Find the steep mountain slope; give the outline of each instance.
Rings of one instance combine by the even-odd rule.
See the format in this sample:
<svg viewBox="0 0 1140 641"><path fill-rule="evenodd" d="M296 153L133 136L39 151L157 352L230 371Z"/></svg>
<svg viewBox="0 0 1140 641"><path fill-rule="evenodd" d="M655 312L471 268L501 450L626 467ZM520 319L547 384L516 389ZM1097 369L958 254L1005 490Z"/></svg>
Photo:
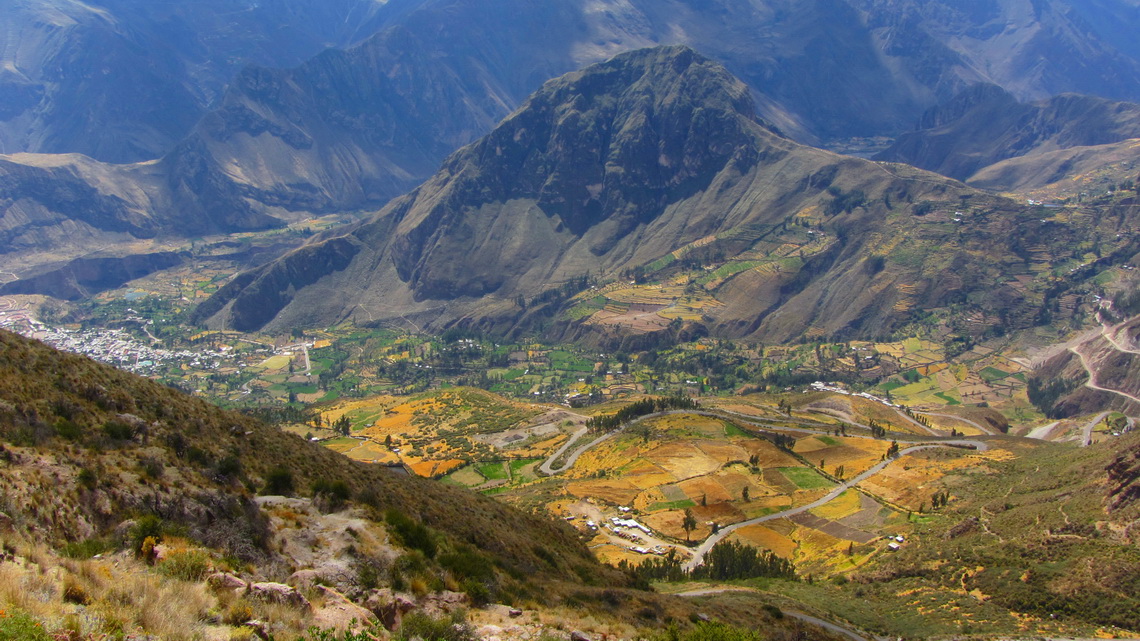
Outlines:
<svg viewBox="0 0 1140 641"><path fill-rule="evenodd" d="M473 544L518 577L530 575L542 567L544 579L579 581L577 572L605 574L570 529L556 522L520 512L485 497L374 466L355 463L323 447L241 415L231 413L158 384L76 355L62 353L5 331L0 331L0 434L5 444L0 480L4 483L3 510L23 528L36 529L44 540L59 543L104 536L126 519L152 513L186 528L199 540L263 561L274 554L251 498L250 491L264 488L275 470L288 470L289 484L276 483L279 491L304 493L316 483L344 483L349 495L382 511L392 507L437 530L450 541ZM141 472L149 458L164 477ZM83 479L84 468L94 477L94 484ZM41 455L53 462L30 464Z"/></svg>
<svg viewBox="0 0 1140 641"><path fill-rule="evenodd" d="M238 3L216 0L189 4L119 0L84 3L67 0L13 0L0 6L0 153L31 152L56 153L76 152L109 162L130 162L157 158L188 133L239 69L250 63L287 66L297 64L330 46L347 46L371 34L378 25L378 12L384 3L371 0L276 0Z"/></svg>
<svg viewBox="0 0 1140 641"><path fill-rule="evenodd" d="M63 181L51 203L23 204L5 221L14 246L66 250L52 243L112 243L133 235L259 228L307 211L350 211L377 207L430 177L447 154L487 132L547 79L623 51L661 43L684 43L723 63L752 89L760 116L800 142L820 143L857 136L893 135L910 126L923 110L975 82L997 82L1024 99L1067 90L1102 91L1105 95L1136 98L1140 66L1105 40L1086 21L1120 14L1122 1L1105 0L1076 14L1065 2L991 1L965 7L949 3L758 0L605 2L582 0L563 2L408 0L381 6L361 0L314 4L301 0L260 3L233 18L243 37L227 37L230 21L184 6L121 0L106 11L49 0L27 0L10 8L13 26L38 25L8 34L7 132L43 142L7 145L3 149L76 150L115 161L167 153L158 165L94 168L84 159L7 158L6 171L26 176L6 191L10 201L42 201L29 183ZM375 35L347 51L329 50L292 69L248 67L222 93L220 86L245 59L286 65L318 41L343 45L375 29ZM98 205L118 210L109 226L89 228L92 190L126 201ZM179 144L171 143L209 104L215 106ZM128 52L100 57L98 74L81 51ZM43 80L38 76L58 67L76 79ZM153 43L189 42L151 56ZM304 27L273 30L282 15ZM41 171L47 165L75 165L65 173ZM1068 53L1078 52L1086 67L1072 68ZM179 36L161 37L176 26Z"/></svg>
<svg viewBox="0 0 1140 641"><path fill-rule="evenodd" d="M487 137L451 156L437 175L354 230L315 243L258 270L241 275L200 308L198 316L238 329L394 321L424 323L435 330L457 321L508 331L525 314L524 325L547 324L558 303L582 288L584 277L612 278L631 273L651 274L686 254L712 271L727 260L741 266L702 286L718 303L704 307L703 325L720 334L789 341L809 329L823 335L882 335L910 320L913 310L958 305L977 312L977 327L1032 324L1044 300L1013 278L1028 273L1033 251L1065 252L1071 230L1006 201L981 194L932 174L840 156L801 146L776 134L757 120L746 87L720 66L681 46L633 52L549 83Z"/></svg>
<svg viewBox="0 0 1140 641"><path fill-rule="evenodd" d="M993 85L977 85L924 115L916 131L901 135L891 148L875 158L882 160L903 162L973 183L973 176L998 162L1017 157L1024 159L1017 166L1024 166L1030 157L1072 148L1104 146L1140 137L1140 104L1111 101L1095 97L1066 94L1035 103L1020 103L1009 93ZM1023 173L1013 171L1014 165L1007 165L1001 170L989 170L980 181L988 188L1000 189L1031 180L1028 166ZM1038 176L1032 184L1054 182L1066 169L1062 166L1046 176ZM1091 149L1084 149L1083 154L1096 153ZM1005 181L997 180L1004 175Z"/></svg>

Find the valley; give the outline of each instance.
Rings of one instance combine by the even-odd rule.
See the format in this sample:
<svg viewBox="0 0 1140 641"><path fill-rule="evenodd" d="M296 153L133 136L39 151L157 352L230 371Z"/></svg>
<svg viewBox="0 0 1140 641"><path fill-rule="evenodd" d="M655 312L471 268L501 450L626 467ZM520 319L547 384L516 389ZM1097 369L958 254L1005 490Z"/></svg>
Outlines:
<svg viewBox="0 0 1140 641"><path fill-rule="evenodd" d="M367 0L147 3L142 0L24 0L0 9L0 641L834 641L1140 639L1140 102L1140 0L815 0Z"/></svg>

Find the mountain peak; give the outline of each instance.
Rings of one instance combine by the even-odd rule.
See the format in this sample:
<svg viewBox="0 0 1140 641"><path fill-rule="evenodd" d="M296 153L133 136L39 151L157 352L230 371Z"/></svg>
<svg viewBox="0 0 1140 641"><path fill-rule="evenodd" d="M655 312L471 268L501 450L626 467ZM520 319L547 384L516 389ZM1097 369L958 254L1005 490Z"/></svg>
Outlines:
<svg viewBox="0 0 1140 641"><path fill-rule="evenodd" d="M567 231L578 239L588 236L589 251L600 257L637 226L654 220L667 205L706 188L714 176L730 165L743 174L757 161L757 136L762 135L748 89L720 65L683 46L668 46L630 52L548 82L486 137L450 157L442 172L452 178L447 192L462 200L462 207L454 207L455 199L445 199L400 221L394 258L401 278L410 283L421 297L480 295L499 288L500 280L470 282L450 270L439 271L438 251L458 251L460 247L439 248L440 230L470 226L466 213L491 203L531 200L551 222L555 233ZM589 233L605 223L605 234Z"/></svg>

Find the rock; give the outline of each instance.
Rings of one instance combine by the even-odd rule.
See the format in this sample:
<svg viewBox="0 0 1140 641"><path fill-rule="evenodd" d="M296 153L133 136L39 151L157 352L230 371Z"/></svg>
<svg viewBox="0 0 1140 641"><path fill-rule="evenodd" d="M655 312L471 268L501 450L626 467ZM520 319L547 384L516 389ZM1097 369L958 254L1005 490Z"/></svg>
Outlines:
<svg viewBox="0 0 1140 641"><path fill-rule="evenodd" d="M206 576L206 582L211 588L218 591L225 590L244 590L249 586L246 582L238 576L224 572L218 572Z"/></svg>
<svg viewBox="0 0 1140 641"><path fill-rule="evenodd" d="M323 596L323 604L315 610L313 617L314 624L323 629L333 628L339 631L350 630L356 632L365 629L366 625L377 620L377 616L371 611L353 603L339 592L330 588L316 585L315 589Z"/></svg>
<svg viewBox="0 0 1140 641"><path fill-rule="evenodd" d="M510 608L508 612L508 616L512 618L520 617L524 612L520 609L514 608Z"/></svg>
<svg viewBox="0 0 1140 641"><path fill-rule="evenodd" d="M710 616L704 613L698 613L696 616L697 619L702 622L707 622L711 621Z"/></svg>
<svg viewBox="0 0 1140 641"><path fill-rule="evenodd" d="M307 599L293 587L280 583L264 582L249 584L249 594L253 597L268 602L289 605L300 608L307 609L311 607Z"/></svg>
<svg viewBox="0 0 1140 641"><path fill-rule="evenodd" d="M122 542L125 542L129 536L131 531L137 524L135 520L125 520L117 525L114 531L115 540Z"/></svg>
<svg viewBox="0 0 1140 641"><path fill-rule="evenodd" d="M588 635L581 631L576 630L571 632L570 641L593 641Z"/></svg>
<svg viewBox="0 0 1140 641"><path fill-rule="evenodd" d="M470 600L467 594L459 592L444 591L430 595L421 600L420 607L426 612L433 615L446 614L467 607Z"/></svg>
<svg viewBox="0 0 1140 641"><path fill-rule="evenodd" d="M398 593L386 588L373 591L365 602L365 607L375 614L386 628L393 631L399 628L402 622L402 616L416 608L415 600L407 595Z"/></svg>
<svg viewBox="0 0 1140 641"><path fill-rule="evenodd" d="M258 620L250 620L243 624L245 627L249 627L258 638L264 641L270 641L271 638L267 629L269 624Z"/></svg>
<svg viewBox="0 0 1140 641"><path fill-rule="evenodd" d="M287 579L286 583L296 588L307 587L317 584L321 576L318 571L311 569L303 569L295 572Z"/></svg>

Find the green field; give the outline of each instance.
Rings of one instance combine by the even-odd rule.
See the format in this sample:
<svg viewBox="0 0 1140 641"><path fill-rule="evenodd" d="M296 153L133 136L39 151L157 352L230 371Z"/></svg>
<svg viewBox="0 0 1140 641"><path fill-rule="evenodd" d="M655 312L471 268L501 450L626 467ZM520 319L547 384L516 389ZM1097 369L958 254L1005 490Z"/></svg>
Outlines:
<svg viewBox="0 0 1140 641"><path fill-rule="evenodd" d="M806 468L779 468L780 473L800 489L815 489L824 488L832 486L832 482L820 475L812 469Z"/></svg>
<svg viewBox="0 0 1140 641"><path fill-rule="evenodd" d="M506 480L508 477L508 473L502 461L497 461L482 464L477 467L478 471L488 480Z"/></svg>

